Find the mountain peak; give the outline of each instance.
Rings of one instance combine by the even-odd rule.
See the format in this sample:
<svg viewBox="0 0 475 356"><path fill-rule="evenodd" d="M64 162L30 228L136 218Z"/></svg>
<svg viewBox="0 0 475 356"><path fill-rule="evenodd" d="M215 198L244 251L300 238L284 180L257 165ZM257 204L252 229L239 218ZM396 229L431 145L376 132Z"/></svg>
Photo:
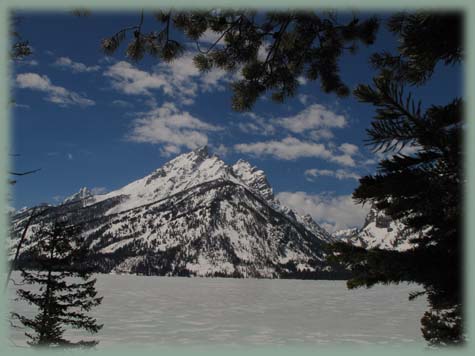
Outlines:
<svg viewBox="0 0 475 356"><path fill-rule="evenodd" d="M243 159L239 159L235 164L236 165L242 165L252 167L252 165L247 161Z"/></svg>
<svg viewBox="0 0 475 356"><path fill-rule="evenodd" d="M244 160L240 159L232 166L232 170L235 176L239 178L242 181L248 186L256 191L263 197L267 200L273 200L273 192L271 187L264 172L251 165L250 163Z"/></svg>
<svg viewBox="0 0 475 356"><path fill-rule="evenodd" d="M208 158L209 156L209 150L207 145L205 145L197 148L192 151L194 154L203 158Z"/></svg>
<svg viewBox="0 0 475 356"><path fill-rule="evenodd" d="M64 200L63 203L68 203L80 200L93 196L92 192L86 187L82 187L78 192L72 195Z"/></svg>

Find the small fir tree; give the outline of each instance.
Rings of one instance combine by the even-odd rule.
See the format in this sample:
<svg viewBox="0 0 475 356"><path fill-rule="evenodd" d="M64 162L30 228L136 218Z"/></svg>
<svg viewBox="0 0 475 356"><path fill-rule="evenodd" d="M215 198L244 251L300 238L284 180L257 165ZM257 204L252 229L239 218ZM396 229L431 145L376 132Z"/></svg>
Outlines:
<svg viewBox="0 0 475 356"><path fill-rule="evenodd" d="M42 225L32 238L33 247L30 253L34 258L35 270L21 270L23 284L30 285L34 288L25 289L21 288L16 291L19 299L36 306L39 314L32 318L12 312L12 318L19 321L25 327L34 331L25 333L29 340L28 344L33 346L57 348L62 347L91 347L96 345L98 340L73 342L65 339L63 336L67 326L77 329L83 329L91 333L97 333L102 327L95 319L84 314L101 303L103 297L98 297L95 288L96 279L92 279L88 271L79 267L88 252L78 244L77 235L77 229L60 222L50 224Z"/></svg>

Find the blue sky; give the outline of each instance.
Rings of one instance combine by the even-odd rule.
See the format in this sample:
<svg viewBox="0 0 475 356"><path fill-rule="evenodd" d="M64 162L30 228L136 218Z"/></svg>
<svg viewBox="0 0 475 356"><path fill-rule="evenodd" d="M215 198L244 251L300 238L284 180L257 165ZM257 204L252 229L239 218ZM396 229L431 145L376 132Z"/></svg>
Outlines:
<svg viewBox="0 0 475 356"><path fill-rule="evenodd" d="M265 98L258 100L252 112L243 114L231 111L229 83L236 77L217 70L205 75L199 74L191 63L191 52L169 65L148 57L138 63L129 62L124 54L126 46L122 45L113 56L106 57L100 49L101 39L138 22L139 13L94 13L87 17L75 17L68 13L21 13L22 20L18 27L20 33L33 47L34 53L23 61L12 63L11 84L15 104L12 108L12 153L21 155L12 159L12 167L18 171L41 168L40 172L20 178L12 190L11 206L17 209L43 202L56 204L85 186L99 193L114 190L149 173L177 155L204 144L230 164L241 158L264 170L278 198L285 204L301 212L310 213L317 221L330 230L361 225L366 210L355 207L350 197L359 176L374 172L379 156L364 145L365 130L370 125L373 109L370 105L359 103L352 97L339 99L333 94L322 93L317 82L302 81L297 96L280 105ZM369 54L383 50L394 50L397 40L381 26L376 44L367 48L361 47L357 55L344 55L340 62L342 79L352 88L361 83L369 83L375 72L368 63ZM462 73L460 67L439 67L429 85L411 90L426 104L444 104L461 93ZM153 30L159 24L150 16L145 16L145 30ZM213 34L207 34L203 42L213 40Z"/></svg>

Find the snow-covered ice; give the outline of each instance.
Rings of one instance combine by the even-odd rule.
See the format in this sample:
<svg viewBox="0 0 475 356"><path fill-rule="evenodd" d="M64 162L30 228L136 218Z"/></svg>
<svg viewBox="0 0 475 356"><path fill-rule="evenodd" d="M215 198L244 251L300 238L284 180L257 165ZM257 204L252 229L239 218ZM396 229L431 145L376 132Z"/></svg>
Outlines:
<svg viewBox="0 0 475 356"><path fill-rule="evenodd" d="M410 346L423 349L425 344L420 331L420 319L427 306L424 297L408 302L408 293L420 289L415 285L404 284L347 290L344 281L322 281L208 278L152 277L125 275L96 275L98 294L104 296L102 305L93 310L93 314L104 327L95 337L100 341L99 348L127 345L133 346L178 345L273 346L277 345L300 346L351 346L384 345L390 347ZM24 344L25 337L20 330L12 330L12 339L19 345ZM10 307L16 311L32 311L28 305L13 302ZM79 335L77 329L67 335Z"/></svg>

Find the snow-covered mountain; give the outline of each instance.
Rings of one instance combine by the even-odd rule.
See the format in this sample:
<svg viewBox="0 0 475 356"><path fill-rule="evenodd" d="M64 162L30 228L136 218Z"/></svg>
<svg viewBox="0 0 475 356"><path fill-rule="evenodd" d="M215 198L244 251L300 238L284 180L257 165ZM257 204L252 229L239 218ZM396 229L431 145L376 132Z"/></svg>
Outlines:
<svg viewBox="0 0 475 356"><path fill-rule="evenodd" d="M52 221L60 217L66 217L69 222L82 228L84 241L96 257L91 261L98 271L168 275L227 276L246 277L278 277L295 270L317 271L329 269L322 247L334 238L308 216L301 217L275 200L264 172L241 160L233 165L226 165L217 155L210 155L204 147L175 158L145 177L107 194L96 195L84 188L64 201L62 205L46 207L42 215L29 230L30 236L41 221ZM31 208L12 217L13 236L18 236L31 212Z"/></svg>
<svg viewBox="0 0 475 356"><path fill-rule="evenodd" d="M358 228L347 229L336 231L333 235L334 239L350 243L356 246L363 247L369 249L376 248L403 251L412 247L410 239L416 236L407 232L403 223L393 220L382 212L372 206L369 212L362 227Z"/></svg>

